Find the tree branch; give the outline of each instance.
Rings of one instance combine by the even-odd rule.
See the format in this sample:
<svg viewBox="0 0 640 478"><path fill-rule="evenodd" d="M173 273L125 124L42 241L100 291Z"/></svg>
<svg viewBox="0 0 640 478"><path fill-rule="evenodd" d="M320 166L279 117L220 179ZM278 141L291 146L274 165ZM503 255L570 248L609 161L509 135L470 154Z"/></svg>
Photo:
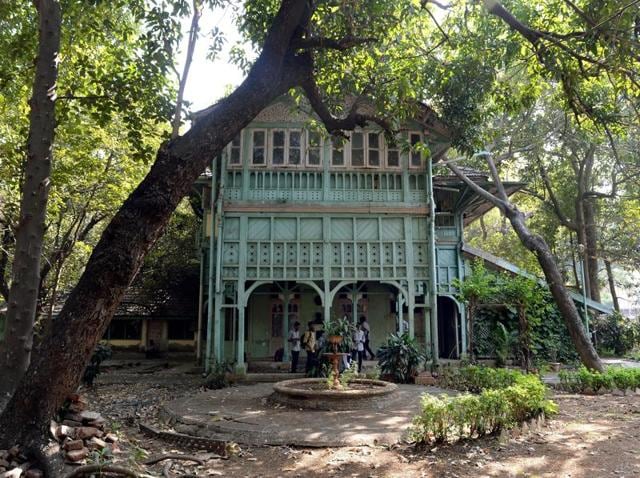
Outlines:
<svg viewBox="0 0 640 478"><path fill-rule="evenodd" d="M313 109L319 117L330 134L345 137L343 131L348 130L352 130L358 127L364 127L369 122L376 123L386 131L392 133L392 127L388 121L374 115L360 113L359 109L363 96L361 95L352 105L347 116L343 118L335 118L323 101L322 96L313 76L309 76L301 85Z"/></svg>
<svg viewBox="0 0 640 478"><path fill-rule="evenodd" d="M504 212L508 208L510 204L492 194L481 187L469 178L452 162L445 162L446 166L461 180L477 194Z"/></svg>
<svg viewBox="0 0 640 478"><path fill-rule="evenodd" d="M378 38L372 37L360 37L346 36L340 39L335 39L323 37L318 37L302 38L292 42L292 48L305 50L316 49L332 49L342 51L364 44L376 42Z"/></svg>
<svg viewBox="0 0 640 478"><path fill-rule="evenodd" d="M560 221L564 226L572 230L576 231L576 226L574 222L568 217L563 213L558 200L553 190L550 179L542 161L541 158L538 158L538 166L541 178L553 206L553 210Z"/></svg>

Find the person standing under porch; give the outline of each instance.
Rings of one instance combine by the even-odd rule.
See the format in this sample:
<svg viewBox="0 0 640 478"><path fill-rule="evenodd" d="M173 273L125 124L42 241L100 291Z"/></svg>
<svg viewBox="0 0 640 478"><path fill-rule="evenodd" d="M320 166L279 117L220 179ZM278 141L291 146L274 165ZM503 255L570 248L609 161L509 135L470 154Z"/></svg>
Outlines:
<svg viewBox="0 0 640 478"><path fill-rule="evenodd" d="M365 316L361 316L359 321L361 326L364 333L364 359L367 360L367 354L371 355L370 356L370 360L375 360L375 354L371 351L370 346L370 327L367 320Z"/></svg>
<svg viewBox="0 0 640 478"><path fill-rule="evenodd" d="M302 340L302 345L305 349L306 353L306 357L305 372L308 375L315 364L316 360L316 342L314 326L314 322L308 322L308 330L304 334Z"/></svg>
<svg viewBox="0 0 640 478"><path fill-rule="evenodd" d="M291 345L291 373L296 373L297 369L298 361L301 348L301 340L299 326L300 328L300 324L297 320L293 326L293 330L291 330L289 334L288 341Z"/></svg>
<svg viewBox="0 0 640 478"><path fill-rule="evenodd" d="M354 360L357 356L358 366L358 373L361 373L364 351L365 334L361 323L356 330L353 337L354 342L353 347L354 347L353 352Z"/></svg>

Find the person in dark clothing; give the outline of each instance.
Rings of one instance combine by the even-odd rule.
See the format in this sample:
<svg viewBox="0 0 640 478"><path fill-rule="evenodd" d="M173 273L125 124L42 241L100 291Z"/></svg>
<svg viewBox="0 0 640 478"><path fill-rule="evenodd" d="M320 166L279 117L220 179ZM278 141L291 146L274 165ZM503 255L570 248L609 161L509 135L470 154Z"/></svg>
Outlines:
<svg viewBox="0 0 640 478"><path fill-rule="evenodd" d="M375 355L370 347L370 327L367 320L365 316L361 316L359 321L362 329L364 333L364 358L366 359L368 353L370 355L370 359L373 360L375 359Z"/></svg>

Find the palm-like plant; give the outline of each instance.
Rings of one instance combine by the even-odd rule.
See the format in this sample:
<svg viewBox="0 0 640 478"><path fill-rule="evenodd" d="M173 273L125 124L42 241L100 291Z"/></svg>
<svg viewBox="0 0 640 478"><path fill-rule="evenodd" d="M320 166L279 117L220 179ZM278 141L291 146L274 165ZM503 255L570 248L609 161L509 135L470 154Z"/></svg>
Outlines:
<svg viewBox="0 0 640 478"><path fill-rule="evenodd" d="M418 344L415 339L410 338L407 334L391 334L388 339L386 344L382 346L378 349L377 356L382 375L388 375L392 376L394 381L401 383L409 383L417 373L419 365L426 359L425 354L420 351Z"/></svg>

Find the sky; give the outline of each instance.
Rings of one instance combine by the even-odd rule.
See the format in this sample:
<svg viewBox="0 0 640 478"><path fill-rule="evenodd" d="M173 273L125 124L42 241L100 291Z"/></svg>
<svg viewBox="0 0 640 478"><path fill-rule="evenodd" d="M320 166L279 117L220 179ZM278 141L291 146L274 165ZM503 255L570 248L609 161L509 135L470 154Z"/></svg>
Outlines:
<svg viewBox="0 0 640 478"><path fill-rule="evenodd" d="M238 86L242 81L244 76L237 66L228 63L228 54L231 47L240 40L240 36L233 22L233 14L231 6L224 8L217 8L213 10L205 9L200 22L200 37L197 43L185 91L185 99L191 103L191 111L201 110L209 106L222 97L228 86ZM209 34L214 27L218 27L223 33L226 41L222 50L215 61L208 60L206 56L210 41ZM180 65L179 71L182 72L186 51L186 39L191 20L188 18L183 21L183 29L185 36L181 51L178 57Z"/></svg>

